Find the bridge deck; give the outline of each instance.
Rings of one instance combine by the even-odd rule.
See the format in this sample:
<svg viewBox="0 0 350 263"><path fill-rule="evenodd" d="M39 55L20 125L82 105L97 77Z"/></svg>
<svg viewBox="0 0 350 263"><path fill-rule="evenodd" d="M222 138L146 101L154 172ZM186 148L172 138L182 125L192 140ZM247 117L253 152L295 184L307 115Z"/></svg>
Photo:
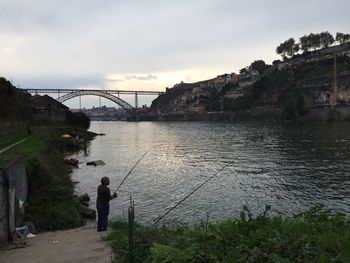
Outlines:
<svg viewBox="0 0 350 263"><path fill-rule="evenodd" d="M165 93L164 91L159 91L131 90L114 90L96 89L22 89L30 93L67 93L83 91L98 92L103 92L111 94L130 94L149 95L159 95Z"/></svg>

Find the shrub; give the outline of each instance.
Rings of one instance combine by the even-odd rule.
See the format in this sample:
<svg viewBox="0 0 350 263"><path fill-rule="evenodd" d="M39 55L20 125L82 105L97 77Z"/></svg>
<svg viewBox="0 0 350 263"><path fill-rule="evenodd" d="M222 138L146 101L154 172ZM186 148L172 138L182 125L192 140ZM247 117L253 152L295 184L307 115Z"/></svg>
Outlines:
<svg viewBox="0 0 350 263"><path fill-rule="evenodd" d="M70 171L66 168L61 150L65 148L63 141L58 139L56 134L51 133L51 136L54 135L50 140L46 138L45 145L45 149L40 154L36 154L27 159L28 189L28 206L26 210L26 219L33 222L40 231L54 230L70 228L81 226L84 222L81 217L78 211L78 202L74 196L74 185L70 177Z"/></svg>
<svg viewBox="0 0 350 263"><path fill-rule="evenodd" d="M74 113L70 111L67 111L66 114L66 121L68 125L74 127L78 127L82 128L87 129L90 127L90 119L86 114L82 112L78 112Z"/></svg>
<svg viewBox="0 0 350 263"><path fill-rule="evenodd" d="M136 224L134 231L135 235L135 262L262 262L350 262L350 222L343 214L329 210L322 206L317 206L307 211L297 214L291 218L283 218L278 215L270 217L268 214L271 207L267 205L264 212L254 218L248 208L244 206L239 219L229 219L206 226L205 224L198 224L191 228L186 226L172 227L165 226L151 227ZM115 222L112 226L114 231L105 238L110 241L116 255L115 262L127 262L127 222Z"/></svg>

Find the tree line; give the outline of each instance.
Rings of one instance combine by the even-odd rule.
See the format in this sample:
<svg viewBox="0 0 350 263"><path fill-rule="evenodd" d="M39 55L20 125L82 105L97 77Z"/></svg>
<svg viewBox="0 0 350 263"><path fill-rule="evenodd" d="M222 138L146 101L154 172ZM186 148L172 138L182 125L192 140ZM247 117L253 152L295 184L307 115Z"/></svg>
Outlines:
<svg viewBox="0 0 350 263"><path fill-rule="evenodd" d="M290 38L279 45L276 49L276 53L282 56L283 60L289 58L300 51L303 51L304 53L322 48L328 47L336 43L342 44L350 41L350 34L346 34L337 32L335 37L327 31L319 33L311 33L307 35L302 36L299 43L296 42L294 38Z"/></svg>

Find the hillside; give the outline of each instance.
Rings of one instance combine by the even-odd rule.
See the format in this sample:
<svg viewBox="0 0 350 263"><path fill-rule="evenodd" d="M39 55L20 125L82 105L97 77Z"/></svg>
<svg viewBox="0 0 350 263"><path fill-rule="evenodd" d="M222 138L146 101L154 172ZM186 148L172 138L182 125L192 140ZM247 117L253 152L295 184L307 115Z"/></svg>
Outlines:
<svg viewBox="0 0 350 263"><path fill-rule="evenodd" d="M22 126L26 124L31 118L31 107L30 94L26 93L15 88L9 81L4 78L0 77L0 103L1 107L0 114L0 134L5 134L13 131L13 129L18 129L18 126Z"/></svg>
<svg viewBox="0 0 350 263"><path fill-rule="evenodd" d="M30 94L24 92L19 90L14 86L9 81L4 78L0 78L0 106L1 104L0 119L3 120L26 120L30 119L31 107L30 98Z"/></svg>
<svg viewBox="0 0 350 263"><path fill-rule="evenodd" d="M185 119L189 116L201 116L215 112L231 112L236 118L243 119L293 119L297 118L328 119L322 111L328 111L337 103L337 108L346 107L350 99L350 47L349 42L341 45L326 48L316 51L294 56L283 61L275 61L273 65L265 65L261 71L253 69L252 65L244 69L237 75L233 73L221 75L214 79L193 83L179 83L165 93L154 100L151 107L154 115L161 116L161 119L174 119L174 116L184 116L176 119ZM342 111L336 119L350 119L350 110ZM334 52L337 52L336 61L336 90L334 90Z"/></svg>

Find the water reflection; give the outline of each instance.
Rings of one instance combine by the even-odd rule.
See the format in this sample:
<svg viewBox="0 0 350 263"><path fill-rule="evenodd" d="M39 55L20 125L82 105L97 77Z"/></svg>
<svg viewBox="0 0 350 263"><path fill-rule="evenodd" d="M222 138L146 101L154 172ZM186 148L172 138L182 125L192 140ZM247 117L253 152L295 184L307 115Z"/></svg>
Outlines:
<svg viewBox="0 0 350 263"><path fill-rule="evenodd" d="M142 122L138 123L118 122L92 122L91 130L107 135L96 138L89 146L89 155L85 157L83 152L74 156L82 162L101 159L107 165L94 167L83 165L73 173L73 179L80 182L77 186L77 192L88 192L94 202L96 195L96 188L101 176L109 176L116 187L144 152L152 148L133 172L122 187L117 201L112 204L111 218L123 218L123 207L127 208L129 195L135 197L137 221L149 223L176 203L228 162L234 161L233 165L226 169L177 208L169 217L187 222L202 220L210 210L212 220L238 215L243 204L247 205L255 212L261 211L267 203L272 205L274 211L287 215L319 203L350 213L350 154L348 150L350 145L350 123L308 123L304 124L288 123L236 123L166 122L162 123Z"/></svg>

